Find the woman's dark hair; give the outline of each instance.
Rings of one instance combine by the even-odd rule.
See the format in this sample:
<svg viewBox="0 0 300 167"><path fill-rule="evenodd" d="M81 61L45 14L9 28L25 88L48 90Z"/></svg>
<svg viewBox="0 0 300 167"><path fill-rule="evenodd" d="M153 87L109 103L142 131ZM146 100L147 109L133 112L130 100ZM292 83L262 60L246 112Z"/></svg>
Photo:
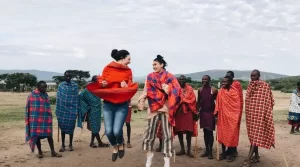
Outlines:
<svg viewBox="0 0 300 167"><path fill-rule="evenodd" d="M129 55L131 54L126 50L120 50L118 51L117 49L113 49L111 53L111 57L115 60L118 61L125 58Z"/></svg>
<svg viewBox="0 0 300 167"><path fill-rule="evenodd" d="M161 55L157 55L157 57L153 60L159 62L160 64L164 64L163 65L164 70L167 65L167 63Z"/></svg>

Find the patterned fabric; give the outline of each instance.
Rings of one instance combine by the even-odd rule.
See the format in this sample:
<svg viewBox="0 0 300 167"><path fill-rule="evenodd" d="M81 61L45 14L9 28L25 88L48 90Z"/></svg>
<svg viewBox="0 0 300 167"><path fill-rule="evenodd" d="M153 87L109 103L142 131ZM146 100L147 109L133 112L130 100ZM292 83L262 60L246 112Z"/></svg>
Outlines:
<svg viewBox="0 0 300 167"><path fill-rule="evenodd" d="M176 116L175 117L181 116L180 115L180 113L177 113L179 112L183 112L184 114L188 114L188 112L192 112L193 114L197 114L196 107L196 97L194 91L194 90L190 85L186 84L184 88L182 90L182 94L181 101L182 99L180 106L178 107ZM194 121L192 118L192 122L187 122L185 121L181 122L191 123L193 127L193 137L199 136L198 135L198 130L197 121ZM175 130L175 132L179 132L176 130L180 129L184 129L181 127L180 128L178 123L176 123ZM189 117L185 117L188 119L189 119ZM179 124L182 125L184 126L184 124ZM189 127L188 125L187 127ZM192 117L193 119L193 116ZM176 133L175 134L176 136Z"/></svg>
<svg viewBox="0 0 300 167"><path fill-rule="evenodd" d="M158 73L154 72L148 75L147 78L147 97L150 109L151 112L155 112L159 109L162 108L165 103L166 99L169 109L169 123L173 126L175 126L175 122L174 115L181 101L181 95L182 91L180 86L176 77L170 73L166 71L162 71L164 72ZM169 88L169 90L168 94L164 93L162 86L162 84L167 84Z"/></svg>
<svg viewBox="0 0 300 167"><path fill-rule="evenodd" d="M252 81L249 85L247 91L245 104L246 108L246 119L247 131L248 135L251 145L252 145L269 149L275 144L275 131L273 118L273 114L272 112L274 104L275 104L271 89L268 83L258 80L260 81Z"/></svg>
<svg viewBox="0 0 300 167"><path fill-rule="evenodd" d="M47 93L43 94L41 93L37 90L34 90L28 97L26 106L25 117L25 121L26 125L25 129L26 137L26 142L29 142L30 147L32 152L34 152L35 147L36 143L38 137L45 137L52 136L52 115L51 108Z"/></svg>
<svg viewBox="0 0 300 167"><path fill-rule="evenodd" d="M57 95L56 115L58 120L58 124L62 132L66 133L67 134L73 134L75 127L76 123L76 119L78 111L79 102L78 93L78 84L72 81L70 82L63 82L59 85Z"/></svg>
<svg viewBox="0 0 300 167"><path fill-rule="evenodd" d="M242 112L240 109L241 109L240 97L239 90L234 87L232 87L228 90L224 88L223 88L219 91L216 102L215 114L218 114L217 128L218 142L223 144L228 147L237 147L239 142L240 125Z"/></svg>
<svg viewBox="0 0 300 167"><path fill-rule="evenodd" d="M131 121L132 107L130 106L129 105L128 112L127 116L125 120L126 123L130 123Z"/></svg>
<svg viewBox="0 0 300 167"><path fill-rule="evenodd" d="M157 127L158 126L156 133L157 138L162 139L163 138L162 129L161 121L159 119L158 123Z"/></svg>
<svg viewBox="0 0 300 167"><path fill-rule="evenodd" d="M89 114L87 115L88 123L88 128L93 134L97 134L100 132L101 124L101 107L102 109L101 101L98 97L88 91L89 90L84 89L79 95L80 105L79 109L77 126L81 128L83 128L82 123L84 120L86 114Z"/></svg>
<svg viewBox="0 0 300 167"><path fill-rule="evenodd" d="M288 120L290 121L294 121L293 124L298 124L295 122L300 122L300 91L297 89L295 89L292 94L292 95L289 107L289 111Z"/></svg>
<svg viewBox="0 0 300 167"><path fill-rule="evenodd" d="M106 66L103 70L102 74L103 75L98 77L98 83L89 84L86 89L93 93L100 98L104 100L115 104L119 104L127 101L131 99L136 93L138 89L138 84L136 83L132 83L132 73L131 69L127 66L125 66L115 62L112 62ZM128 87L121 88L121 82L124 81L127 83ZM102 81L107 81L108 85L104 88L102 86Z"/></svg>

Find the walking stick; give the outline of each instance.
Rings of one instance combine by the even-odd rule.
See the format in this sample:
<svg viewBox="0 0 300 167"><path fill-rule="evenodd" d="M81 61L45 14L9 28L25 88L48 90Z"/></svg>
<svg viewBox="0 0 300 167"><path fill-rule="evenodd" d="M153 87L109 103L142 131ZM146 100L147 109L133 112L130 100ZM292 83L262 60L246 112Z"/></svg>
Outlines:
<svg viewBox="0 0 300 167"><path fill-rule="evenodd" d="M81 131L79 135L76 147L76 151L78 149L80 140L81 140L81 137L83 130L85 122L86 119L88 114L86 112L85 116L82 127Z"/></svg>
<svg viewBox="0 0 300 167"><path fill-rule="evenodd" d="M197 151L198 147L197 146L197 137L199 136L196 136L195 145L194 151L195 157L194 156L195 160L197 156Z"/></svg>
<svg viewBox="0 0 300 167"><path fill-rule="evenodd" d="M101 137L100 140L102 141L103 138L106 133L105 131L104 133Z"/></svg>
<svg viewBox="0 0 300 167"><path fill-rule="evenodd" d="M217 131L218 130L216 125L216 142L217 154L217 158L218 162L220 159L219 146L218 138Z"/></svg>
<svg viewBox="0 0 300 167"><path fill-rule="evenodd" d="M277 138L276 141L277 145L281 152L283 159L285 163L286 167L289 167L285 157L281 148L279 145L278 140L277 142Z"/></svg>
<svg viewBox="0 0 300 167"><path fill-rule="evenodd" d="M58 128L58 135L57 142L61 141L60 140L60 134L59 125Z"/></svg>

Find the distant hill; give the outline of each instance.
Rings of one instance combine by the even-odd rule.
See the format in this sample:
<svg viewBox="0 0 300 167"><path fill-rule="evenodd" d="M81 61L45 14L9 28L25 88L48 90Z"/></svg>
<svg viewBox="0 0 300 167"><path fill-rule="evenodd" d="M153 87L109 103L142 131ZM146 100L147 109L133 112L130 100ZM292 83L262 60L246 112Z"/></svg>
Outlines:
<svg viewBox="0 0 300 167"><path fill-rule="evenodd" d="M6 73L10 74L15 73L29 73L36 76L38 80L45 80L47 81L52 80L53 75L54 76L63 75L63 73L51 72L47 71L31 70L0 70L0 74L4 74Z"/></svg>
<svg viewBox="0 0 300 167"><path fill-rule="evenodd" d="M184 74L187 77L191 77L192 79L193 80L200 81L204 75L210 75L212 79L218 79L225 76L226 72L230 70L209 70L207 71L198 72L194 73ZM261 71L261 79L263 80L267 80L281 78L288 77L288 75L277 74L275 73L265 72ZM235 74L235 79L239 79L247 81L250 79L250 73L253 71L243 71L233 70L233 71ZM182 75L182 74L178 74L175 76L179 77L178 76Z"/></svg>
<svg viewBox="0 0 300 167"><path fill-rule="evenodd" d="M59 75L63 75L63 73L51 72L47 71L31 70L0 70L0 74L9 73L9 74L14 73L29 73L34 75L37 76L38 80L52 80L52 77L55 76ZM210 75L212 79L218 79L225 76L225 75L228 70L210 70L206 71L198 72L194 73L184 74L185 76L190 77L194 80L199 81L202 79L203 75ZM276 79L281 78L288 77L287 75L265 72L261 72L262 76L261 79L266 80ZM247 81L249 80L251 71L240 71L234 70L236 80L237 79L245 80ZM134 77L134 81L137 82L144 82L146 77L147 76L143 76L141 77ZM183 74L178 74L175 76L179 76Z"/></svg>

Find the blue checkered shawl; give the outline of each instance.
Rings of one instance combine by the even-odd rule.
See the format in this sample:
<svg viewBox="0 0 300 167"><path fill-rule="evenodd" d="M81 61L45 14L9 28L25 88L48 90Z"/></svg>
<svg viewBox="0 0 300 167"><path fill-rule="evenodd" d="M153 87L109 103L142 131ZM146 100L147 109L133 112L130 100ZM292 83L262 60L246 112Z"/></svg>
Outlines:
<svg viewBox="0 0 300 167"><path fill-rule="evenodd" d="M100 132L101 124L101 99L96 96L90 92L86 89L84 89L79 95L80 105L79 109L78 122L77 126L83 129L82 122L86 120L84 120L86 114L88 114L87 118L88 118L89 130L91 130L93 134L99 133Z"/></svg>
<svg viewBox="0 0 300 167"><path fill-rule="evenodd" d="M78 84L72 81L70 82L63 82L59 85L57 94L56 109L56 115L58 120L58 124L62 132L68 134L73 134L75 127L76 123L76 119L78 112L79 99L78 98Z"/></svg>

